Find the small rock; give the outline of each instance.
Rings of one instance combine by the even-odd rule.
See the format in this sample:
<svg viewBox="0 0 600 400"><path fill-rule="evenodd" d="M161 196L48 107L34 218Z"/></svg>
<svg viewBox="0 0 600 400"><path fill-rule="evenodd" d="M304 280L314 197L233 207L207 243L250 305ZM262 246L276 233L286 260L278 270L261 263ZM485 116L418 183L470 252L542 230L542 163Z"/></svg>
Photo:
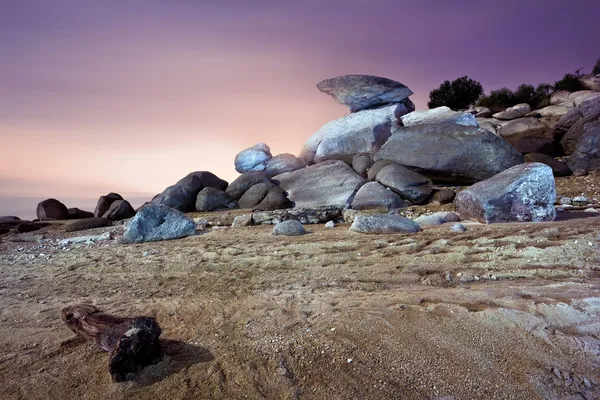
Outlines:
<svg viewBox="0 0 600 400"><path fill-rule="evenodd" d="M235 228L247 227L252 224L252 214L246 214L242 215L239 215L235 217L231 227Z"/></svg>
<svg viewBox="0 0 600 400"><path fill-rule="evenodd" d="M451 231L459 233L465 232L467 229L463 224L459 223L456 223L451 226Z"/></svg>
<svg viewBox="0 0 600 400"><path fill-rule="evenodd" d="M584 211L584 212L591 213L598 213L600 212L599 210L592 207L588 208L587 207Z"/></svg>
<svg viewBox="0 0 600 400"><path fill-rule="evenodd" d="M421 229L417 223L410 219L398 215L386 214L373 214L371 215L358 215L355 217L350 230L355 232L366 233L410 233L419 232Z"/></svg>
<svg viewBox="0 0 600 400"><path fill-rule="evenodd" d="M563 205L571 205L573 201L573 199L569 197L562 197L560 200L560 204Z"/></svg>
<svg viewBox="0 0 600 400"><path fill-rule="evenodd" d="M583 196L577 196L572 199L572 203L575 205L587 205L589 201L587 197Z"/></svg>
<svg viewBox="0 0 600 400"><path fill-rule="evenodd" d="M299 221L295 220L288 220L276 224L272 232L273 235L296 236L307 234L303 226Z"/></svg>
<svg viewBox="0 0 600 400"><path fill-rule="evenodd" d="M334 221L328 221L325 225L326 228L334 228L335 226L335 225Z"/></svg>

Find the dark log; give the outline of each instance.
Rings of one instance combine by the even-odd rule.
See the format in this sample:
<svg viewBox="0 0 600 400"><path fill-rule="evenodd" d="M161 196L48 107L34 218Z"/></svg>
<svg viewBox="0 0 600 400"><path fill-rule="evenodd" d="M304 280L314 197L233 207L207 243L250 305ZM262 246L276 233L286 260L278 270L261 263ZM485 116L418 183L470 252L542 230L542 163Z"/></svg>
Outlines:
<svg viewBox="0 0 600 400"><path fill-rule="evenodd" d="M94 343L103 350L110 353L109 368L113 381L121 382L129 379L147 366L158 362L162 357L162 350L159 340L161 329L155 319L150 317L142 317L126 318L105 314L95 307L87 304L79 304L66 307L61 311L61 319L74 333Z"/></svg>

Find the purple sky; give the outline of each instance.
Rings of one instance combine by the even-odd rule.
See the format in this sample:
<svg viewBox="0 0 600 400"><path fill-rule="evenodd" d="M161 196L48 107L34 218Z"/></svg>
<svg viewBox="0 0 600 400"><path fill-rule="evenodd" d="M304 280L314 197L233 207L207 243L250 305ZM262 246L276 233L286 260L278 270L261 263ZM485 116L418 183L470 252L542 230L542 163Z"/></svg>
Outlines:
<svg viewBox="0 0 600 400"><path fill-rule="evenodd" d="M599 55L600 1L508 1L488 3L480 1L346 1L224 0L0 0L0 199L0 215L23 213L23 197L35 202L48 197L83 199L75 207L110 191L137 197L154 194L192 170L210 170L230 181L237 176L232 164L236 153L262 140L271 146L273 153L299 153L304 141L324 123L346 113L346 109L315 89L316 82L347 73L365 73L388 77L403 82L415 92L413 99L419 108L425 107L429 91L445 80L467 75L480 81L487 91L503 86L514 88L521 83L551 82L583 66L588 73Z"/></svg>

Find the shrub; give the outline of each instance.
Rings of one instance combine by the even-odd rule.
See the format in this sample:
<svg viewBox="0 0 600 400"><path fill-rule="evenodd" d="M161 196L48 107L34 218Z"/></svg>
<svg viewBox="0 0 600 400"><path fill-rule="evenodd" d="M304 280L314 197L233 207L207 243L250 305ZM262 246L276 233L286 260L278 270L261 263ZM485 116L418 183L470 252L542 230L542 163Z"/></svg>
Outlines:
<svg viewBox="0 0 600 400"><path fill-rule="evenodd" d="M497 112L503 110L516 104L515 101L515 94L508 88L505 87L497 90L492 90L489 95L483 97L479 100L478 105L489 108L493 112Z"/></svg>
<svg viewBox="0 0 600 400"><path fill-rule="evenodd" d="M596 62L592 70L592 73L595 74L600 74L600 57Z"/></svg>
<svg viewBox="0 0 600 400"><path fill-rule="evenodd" d="M465 109L476 102L483 93L483 87L479 82L471 79L466 76L463 76L451 82L447 81L443 82L438 89L431 90L429 97L428 107L433 108L442 106L446 106L454 110Z"/></svg>
<svg viewBox="0 0 600 400"><path fill-rule="evenodd" d="M526 103L530 105L532 109L537 109L542 108L550 104L550 96L553 89L552 85L543 83L538 85L536 89L533 85L525 84L520 85L514 92L505 87L500 89L491 91L488 96L484 96L479 100L478 105L489 108L493 112L497 112L513 106L517 104Z"/></svg>
<svg viewBox="0 0 600 400"><path fill-rule="evenodd" d="M554 87L555 90L563 90L573 92L579 91L584 89L584 88L577 75L571 73L567 73L560 81L555 82Z"/></svg>

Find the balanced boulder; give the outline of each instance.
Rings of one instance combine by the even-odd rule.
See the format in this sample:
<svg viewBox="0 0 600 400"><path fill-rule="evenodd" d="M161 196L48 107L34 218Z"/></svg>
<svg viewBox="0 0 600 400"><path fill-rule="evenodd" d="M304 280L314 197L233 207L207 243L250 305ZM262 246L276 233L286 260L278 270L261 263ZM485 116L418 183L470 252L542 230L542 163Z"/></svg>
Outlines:
<svg viewBox="0 0 600 400"><path fill-rule="evenodd" d="M473 114L466 112L456 112L445 106L439 107L422 111L413 111L401 117L402 125L406 127L416 125L440 123L453 123L461 125L479 127L477 120Z"/></svg>
<svg viewBox="0 0 600 400"><path fill-rule="evenodd" d="M407 112L406 108L402 105L389 105L378 109L365 110L347 115L337 120L331 121L325 124L305 142L300 157L308 164L317 163L328 160L341 160L350 164L354 156L358 154L373 154L390 138L392 126L397 123L397 118Z"/></svg>
<svg viewBox="0 0 600 400"><path fill-rule="evenodd" d="M270 159L267 163L265 171L268 176L274 176L286 172L290 172L306 167L306 162L289 153L282 153L284 154L279 154Z"/></svg>
<svg viewBox="0 0 600 400"><path fill-rule="evenodd" d="M93 216L99 218L103 216L110 207L113 202L119 200L123 200L122 196L116 193L112 192L108 194L100 197L97 203Z"/></svg>
<svg viewBox="0 0 600 400"><path fill-rule="evenodd" d="M398 194L402 198L406 199L415 204L420 204L424 202L430 197L432 190L432 181L426 177L395 163L393 163L380 170L376 176L376 181Z"/></svg>
<svg viewBox="0 0 600 400"><path fill-rule="evenodd" d="M370 215L356 215L350 229L351 231L363 233L412 233L419 232L421 229L417 223L410 219L398 215L390 214L374 214Z"/></svg>
<svg viewBox="0 0 600 400"><path fill-rule="evenodd" d="M278 184L281 189L288 193L288 197L295 207L312 208L331 206L339 206L343 207L351 204L354 195L365 182L364 178L355 173L349 165L341 161L326 161L297 171L281 174L273 177L273 181Z"/></svg>
<svg viewBox="0 0 600 400"><path fill-rule="evenodd" d="M40 220L64 220L69 219L69 213L67 207L62 203L55 199L51 198L41 202L37 205L36 212L37 218Z"/></svg>
<svg viewBox="0 0 600 400"><path fill-rule="evenodd" d="M112 221L118 221L130 218L134 216L136 212L128 201L124 200L117 200L112 203L110 207L105 213L102 217Z"/></svg>
<svg viewBox="0 0 600 400"><path fill-rule="evenodd" d="M455 184L469 184L489 178L506 169L523 162L523 156L519 153L503 139L486 130L474 127L448 123L421 125L396 128L390 138L374 156L375 160L391 160L429 178L435 182L443 182Z"/></svg>
<svg viewBox="0 0 600 400"><path fill-rule="evenodd" d="M534 221L532 222L550 221L554 219L556 215L554 204L556 197L555 184L552 170L549 166L539 163L525 163L511 168L494 176L489 179L478 183L458 193L454 202L456 211L463 220L474 220L485 223Z"/></svg>
<svg viewBox="0 0 600 400"><path fill-rule="evenodd" d="M401 83L385 78L367 75L346 75L330 79L324 80L317 84L318 90L322 92L330 95L340 103L349 107L351 112L355 112L380 106L392 103L400 103L408 99L413 93L410 89Z"/></svg>
<svg viewBox="0 0 600 400"><path fill-rule="evenodd" d="M238 153L235 159L235 168L237 172L242 173L253 171L264 171L267 167L268 162L272 157L269 147L263 143L259 143Z"/></svg>
<svg viewBox="0 0 600 400"><path fill-rule="evenodd" d="M404 208L410 205L410 203L404 200L398 195L377 182L367 182L360 188L354 197L351 205L351 209L358 210L377 209L381 208L389 210L394 209Z"/></svg>
<svg viewBox="0 0 600 400"><path fill-rule="evenodd" d="M196 225L193 219L174 209L163 204L150 204L141 208L135 216L126 227L122 240L125 243L136 243L157 241L175 239L193 235L196 233Z"/></svg>
<svg viewBox="0 0 600 400"><path fill-rule="evenodd" d="M236 208L238 205L236 200L223 191L212 187L206 187L199 192L196 199L195 207L196 211L203 212L224 209Z"/></svg>

